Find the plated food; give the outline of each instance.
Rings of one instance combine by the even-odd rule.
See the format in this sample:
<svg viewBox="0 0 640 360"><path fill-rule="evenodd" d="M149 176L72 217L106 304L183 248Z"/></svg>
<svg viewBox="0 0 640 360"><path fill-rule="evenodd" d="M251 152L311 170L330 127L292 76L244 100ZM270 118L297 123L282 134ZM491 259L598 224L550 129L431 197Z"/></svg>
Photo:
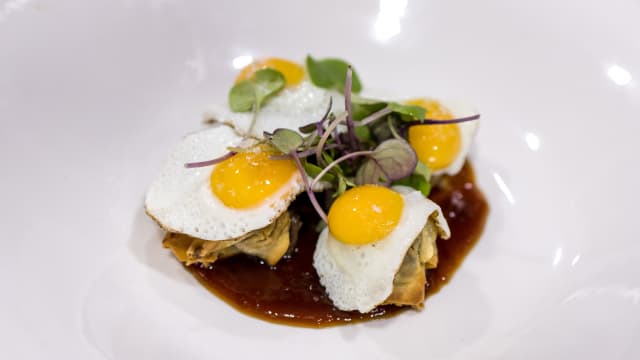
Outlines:
<svg viewBox="0 0 640 360"><path fill-rule="evenodd" d="M382 317L408 307L422 309L426 297L445 283L481 233L489 207L474 182L473 171L465 160L477 128L479 114L465 104L424 98L396 101L359 97L363 84L349 63L339 59L315 59L308 55L304 66L278 57L259 60L241 70L225 104L212 107L209 113L209 128L187 135L173 150L159 177L150 185L145 202L146 211L167 233L162 243L207 287L238 309L265 319L303 326L326 326Z"/></svg>

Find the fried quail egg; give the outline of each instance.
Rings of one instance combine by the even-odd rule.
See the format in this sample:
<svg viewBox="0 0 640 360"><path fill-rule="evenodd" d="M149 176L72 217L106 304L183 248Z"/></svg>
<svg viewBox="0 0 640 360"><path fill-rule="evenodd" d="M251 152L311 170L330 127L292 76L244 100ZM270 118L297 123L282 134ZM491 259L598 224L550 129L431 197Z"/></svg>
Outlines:
<svg viewBox="0 0 640 360"><path fill-rule="evenodd" d="M243 140L233 129L224 125L219 125L186 136L171 153L159 176L151 185L146 195L145 205L146 211L161 227L170 232L180 233L205 240L224 240L239 237L251 231L263 228L271 223L288 208L289 204L304 188L302 177L292 160L276 160L269 158L275 151L265 145L251 146L246 150L212 166L192 168L186 168L185 164L219 157L229 152L226 147L239 145Z"/></svg>
<svg viewBox="0 0 640 360"><path fill-rule="evenodd" d="M420 192L406 186L396 186L391 189L374 185L365 185L350 189L341 195L333 204L328 215L329 223L319 236L314 255L313 264L325 289L336 307L342 310L356 310L366 313L385 301L392 292L394 278L401 265L407 251L425 226L429 218L433 215L442 237L446 238L450 237L450 231L439 206L423 196Z"/></svg>
<svg viewBox="0 0 640 360"><path fill-rule="evenodd" d="M249 133L253 116L253 112L233 112L226 103L211 106L207 113L207 117L233 126L239 134L262 138L264 131L271 132L278 128L287 128L295 130L304 125L319 121L325 113L329 105L331 98L333 112L338 113L344 111L344 95L336 91L315 87L308 78L304 67L297 63L277 58L266 58L248 65L240 71L236 79L237 82L251 78L256 71L265 68L272 68L279 71L285 76L286 88L271 98L261 107L256 119L256 123Z"/></svg>
<svg viewBox="0 0 640 360"><path fill-rule="evenodd" d="M478 125L477 120L455 124L439 125L415 125L410 127L408 131L408 141L417 153L419 160L429 167L435 175L445 174L453 175L460 171L463 166L468 153ZM448 120L476 114L474 110L461 102L440 102L429 99L415 99L407 102L407 104L423 107L427 112L427 118L438 120Z"/></svg>

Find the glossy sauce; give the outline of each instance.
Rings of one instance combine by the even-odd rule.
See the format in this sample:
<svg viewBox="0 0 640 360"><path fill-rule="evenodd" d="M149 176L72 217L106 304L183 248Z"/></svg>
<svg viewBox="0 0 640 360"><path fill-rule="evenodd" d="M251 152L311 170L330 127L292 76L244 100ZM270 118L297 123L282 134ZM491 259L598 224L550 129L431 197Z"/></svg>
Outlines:
<svg viewBox="0 0 640 360"><path fill-rule="evenodd" d="M307 199L302 197L293 205L298 210L304 223L300 231L298 241L293 251L282 259L276 266L270 267L258 259L247 256L238 256L221 260L206 269L194 264L188 268L200 282L216 295L241 312L267 321L305 327L325 327L392 316L409 308L391 305L380 306L365 315L355 311L348 312L336 309L322 287L312 264L313 255L317 234L315 230L318 219L311 207L306 205ZM458 175L443 178L439 186L433 189L430 198L440 205L451 229L452 237L447 240L438 240L439 261L437 269L427 271L426 297L439 291L442 286L448 282L481 234L488 214L488 205L482 193L476 188L472 167L467 163ZM428 312L428 300L425 305Z"/></svg>

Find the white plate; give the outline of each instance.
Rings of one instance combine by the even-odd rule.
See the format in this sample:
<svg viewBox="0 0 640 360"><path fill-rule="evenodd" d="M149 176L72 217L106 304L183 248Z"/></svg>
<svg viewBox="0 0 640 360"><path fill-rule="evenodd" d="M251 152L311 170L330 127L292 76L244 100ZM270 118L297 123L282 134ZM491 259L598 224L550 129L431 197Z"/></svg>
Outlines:
<svg viewBox="0 0 640 360"><path fill-rule="evenodd" d="M593 1L337 1L208 1L134 0L58 1L0 0L0 136L2 247L0 267L0 359L204 359L257 356L285 358L437 358L628 359L640 357L640 285L639 236L637 210L640 57L640 2L627 0ZM278 56L301 59L307 52L320 56L341 56L355 63L366 86L396 94L464 98L476 104L483 116L473 158L480 184L490 200L491 212L485 234L450 284L429 300L423 313L408 312L391 320L322 330L303 329L274 325L243 316L207 292L160 246L160 231L142 212L143 195L172 145L185 133L197 128L207 104L225 98L240 56Z"/></svg>

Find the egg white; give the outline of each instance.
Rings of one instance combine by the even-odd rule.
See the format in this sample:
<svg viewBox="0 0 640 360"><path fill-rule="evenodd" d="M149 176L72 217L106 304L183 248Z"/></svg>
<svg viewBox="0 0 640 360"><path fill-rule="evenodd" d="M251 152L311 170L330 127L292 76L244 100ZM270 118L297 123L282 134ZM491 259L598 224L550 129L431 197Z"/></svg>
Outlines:
<svg viewBox="0 0 640 360"><path fill-rule="evenodd" d="M228 126L220 125L188 135L180 142L170 155L159 176L151 185L146 195L145 204L146 212L167 231L184 234L206 240L225 240L241 236L251 231L263 228L271 223L288 208L289 204L304 188L301 176L297 171L282 188L257 206L246 209L236 209L225 206L215 195L211 189L210 178L214 166L188 169L184 167L185 163L207 160L221 156L228 152L227 147L239 145L243 139Z"/></svg>
<svg viewBox="0 0 640 360"><path fill-rule="evenodd" d="M232 112L228 104L211 106L207 112L206 117L232 126L240 134L262 139L264 131L271 132L278 128L286 128L297 131L300 126L319 121L327 110L331 98L332 100L332 109L335 114L344 111L344 96L340 92L320 88L315 86L308 80L304 80L297 86L285 89L271 98L260 108L254 128L249 132L253 116L253 112Z"/></svg>
<svg viewBox="0 0 640 360"><path fill-rule="evenodd" d="M320 234L316 246L313 263L321 282L336 307L345 311L356 310L366 313L385 301L392 294L394 277L401 265L406 253L432 214L436 213L436 220L441 238L450 237L450 230L439 206L423 196L420 192L406 186L396 186L391 188L401 194L404 201L402 215L395 229L384 239L374 243L363 245L349 245L335 239L326 227Z"/></svg>
<svg viewBox="0 0 640 360"><path fill-rule="evenodd" d="M455 124L459 129L461 138L461 146L460 150L452 162L445 168L433 171L433 175L442 175L440 174L455 175L460 171L464 165L467 156L469 152L478 127L478 120L474 120L461 123ZM440 101L440 103L450 111L454 118L460 118L477 114L477 111L469 105L463 102L450 100L451 101Z"/></svg>

